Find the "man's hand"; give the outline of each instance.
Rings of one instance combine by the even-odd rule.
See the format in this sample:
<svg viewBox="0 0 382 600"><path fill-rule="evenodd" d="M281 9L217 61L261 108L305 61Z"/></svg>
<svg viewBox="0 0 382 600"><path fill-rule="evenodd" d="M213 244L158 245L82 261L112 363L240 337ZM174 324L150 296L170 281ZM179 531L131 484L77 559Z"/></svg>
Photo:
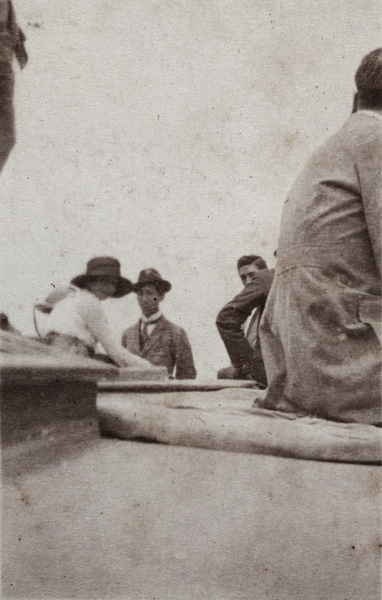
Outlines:
<svg viewBox="0 0 382 600"><path fill-rule="evenodd" d="M274 275L274 269L263 269L253 274L251 283L247 284L246 289L253 295L260 297L266 298L268 295L273 281Z"/></svg>
<svg viewBox="0 0 382 600"><path fill-rule="evenodd" d="M246 380L252 380L251 372L250 367L248 363L246 363L240 367L235 368L233 374L233 379Z"/></svg>

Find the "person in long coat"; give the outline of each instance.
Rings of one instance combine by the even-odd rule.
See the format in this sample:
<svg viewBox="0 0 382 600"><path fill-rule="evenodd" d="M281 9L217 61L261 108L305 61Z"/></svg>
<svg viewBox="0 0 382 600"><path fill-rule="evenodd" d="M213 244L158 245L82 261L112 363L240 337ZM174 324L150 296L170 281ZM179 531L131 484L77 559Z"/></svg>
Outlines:
<svg viewBox="0 0 382 600"><path fill-rule="evenodd" d="M260 406L348 422L381 425L381 346L376 333L381 304L382 112L382 47L365 56L356 74L357 109L338 132L329 138L311 157L292 188L283 208L275 277L261 322L261 344L269 385L265 400L258 400Z"/></svg>
<svg viewBox="0 0 382 600"><path fill-rule="evenodd" d="M141 271L138 280L133 289L137 295L138 302L142 311L142 316L138 322L124 331L122 337L122 345L132 353L142 357L155 365L166 367L170 378L183 379L195 379L196 373L191 346L186 333L184 329L172 323L164 317L160 309L160 304L163 300L165 295L171 288L171 283L163 279L155 269L149 268Z"/></svg>
<svg viewBox="0 0 382 600"><path fill-rule="evenodd" d="M14 91L14 74L12 64L14 55L15 55L21 69L26 65L28 58L24 45L25 40L25 36L17 24L13 6L11 0L0 0L0 174L15 143L15 122L13 101Z"/></svg>

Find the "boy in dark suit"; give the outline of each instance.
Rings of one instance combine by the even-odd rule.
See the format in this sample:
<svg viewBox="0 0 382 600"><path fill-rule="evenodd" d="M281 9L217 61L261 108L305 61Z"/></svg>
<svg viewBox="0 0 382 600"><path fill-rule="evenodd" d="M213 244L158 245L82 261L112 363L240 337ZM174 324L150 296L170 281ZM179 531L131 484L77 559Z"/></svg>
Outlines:
<svg viewBox="0 0 382 600"><path fill-rule="evenodd" d="M254 255L241 256L237 264L238 274L245 288L219 312L216 322L217 327L231 360L232 366L218 370L218 379L251 379L257 381L261 386L266 387L267 381L258 335L259 324L268 294L273 280L274 270L268 270L266 263L260 256ZM247 320L248 325L245 334L243 327Z"/></svg>
<svg viewBox="0 0 382 600"><path fill-rule="evenodd" d="M169 378L184 379L195 379L196 375L191 347L186 332L180 327L168 321L160 311L160 305L165 295L171 288L171 283L163 279L155 269L149 268L141 271L138 280L133 289L137 295L138 302L142 311L142 315L138 323L124 331L122 337L122 345L131 352L140 356L159 366L167 366Z"/></svg>

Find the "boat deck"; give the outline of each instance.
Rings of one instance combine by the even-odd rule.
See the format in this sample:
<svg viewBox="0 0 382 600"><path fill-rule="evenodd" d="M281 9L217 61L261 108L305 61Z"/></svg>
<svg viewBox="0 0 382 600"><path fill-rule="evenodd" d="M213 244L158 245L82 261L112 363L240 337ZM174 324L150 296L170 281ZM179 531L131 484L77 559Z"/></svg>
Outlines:
<svg viewBox="0 0 382 600"><path fill-rule="evenodd" d="M61 364L57 371L55 358L33 359L3 357L2 426L2 599L54 600L58 599L187 600L381 600L380 546L380 466L324 462L105 438L100 436L96 410L96 388L91 365ZM146 397L165 384L145 383ZM104 383L103 393L119 388L119 384ZM131 389L141 389L141 384L130 383ZM175 393L177 383L169 383Z"/></svg>
<svg viewBox="0 0 382 600"><path fill-rule="evenodd" d="M301 460L134 442L99 437L97 425L83 420L64 427L48 427L44 436L8 446L3 450L2 533L3 598L34 598L51 600L55 598L192 600L205 598L211 600L316 600L380 600L380 532L379 467Z"/></svg>

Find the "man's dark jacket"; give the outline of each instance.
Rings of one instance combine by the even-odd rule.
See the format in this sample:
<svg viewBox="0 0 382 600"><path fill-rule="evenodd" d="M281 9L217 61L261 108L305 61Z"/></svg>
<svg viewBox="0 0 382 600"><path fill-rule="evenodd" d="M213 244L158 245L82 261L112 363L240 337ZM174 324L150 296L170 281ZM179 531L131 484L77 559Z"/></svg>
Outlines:
<svg viewBox="0 0 382 600"><path fill-rule="evenodd" d="M162 316L142 348L140 346L140 322L125 330L122 336L122 345L131 352L148 360L155 365L167 367L169 376L172 377L175 369L175 379L195 379L196 375L191 346L186 333L184 329L172 323Z"/></svg>
<svg viewBox="0 0 382 600"><path fill-rule="evenodd" d="M259 322L261 317L274 276L274 270L265 269L258 272L253 282L249 284L230 302L220 311L217 317L216 324L222 339L225 345L232 364L240 375L243 367L247 367L253 378L266 386L267 383L258 335L254 349L252 348L244 334L243 325L256 307L259 311Z"/></svg>

